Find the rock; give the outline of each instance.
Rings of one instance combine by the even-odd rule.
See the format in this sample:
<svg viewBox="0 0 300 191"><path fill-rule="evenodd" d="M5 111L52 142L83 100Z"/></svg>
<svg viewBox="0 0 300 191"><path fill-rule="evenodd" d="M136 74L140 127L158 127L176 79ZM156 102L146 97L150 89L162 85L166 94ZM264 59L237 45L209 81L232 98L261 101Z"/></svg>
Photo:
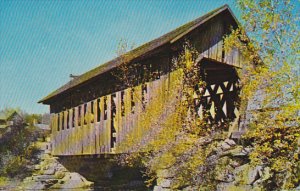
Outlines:
<svg viewBox="0 0 300 191"><path fill-rule="evenodd" d="M224 141L221 145L221 149L224 151L226 151L230 149L232 147L230 145L225 142Z"/></svg>
<svg viewBox="0 0 300 191"><path fill-rule="evenodd" d="M165 188L160 187L162 186L155 186L153 190L154 191L171 191L171 189Z"/></svg>
<svg viewBox="0 0 300 191"><path fill-rule="evenodd" d="M229 165L231 161L231 160L228 156L221 158L217 161L217 164L215 168L215 180L217 180L223 182L231 182L235 180L234 175L233 177L234 168Z"/></svg>
<svg viewBox="0 0 300 191"><path fill-rule="evenodd" d="M41 166L39 165L35 165L34 168L34 170L40 170L41 168Z"/></svg>
<svg viewBox="0 0 300 191"><path fill-rule="evenodd" d="M246 164L241 166L237 168L235 173L240 179L240 181L247 185L251 185L260 178L261 170L262 170L262 166L259 166L253 167L248 164Z"/></svg>
<svg viewBox="0 0 300 191"><path fill-rule="evenodd" d="M230 173L226 170L224 170L221 172L216 173L215 180L217 180L223 182L230 183L228 182L233 182L235 180L234 175Z"/></svg>
<svg viewBox="0 0 300 191"><path fill-rule="evenodd" d="M232 131L231 138L236 140L240 140L243 134L245 134L245 132L233 132Z"/></svg>
<svg viewBox="0 0 300 191"><path fill-rule="evenodd" d="M138 181L140 180L136 181L130 181L128 184L129 187L137 187L144 186L144 181Z"/></svg>
<svg viewBox="0 0 300 191"><path fill-rule="evenodd" d="M248 155L244 152L243 151L243 147L241 146L237 146L237 147L229 151L228 150L228 154L234 157L244 157Z"/></svg>
<svg viewBox="0 0 300 191"><path fill-rule="evenodd" d="M162 188L170 188L171 186L171 181L172 183L171 179L162 179L159 184Z"/></svg>
<svg viewBox="0 0 300 191"><path fill-rule="evenodd" d="M49 169L44 171L43 174L48 175L54 175L55 173L55 169L53 169L49 168Z"/></svg>
<svg viewBox="0 0 300 191"><path fill-rule="evenodd" d="M218 147L213 148L213 152L209 155L221 155L223 152L222 148L220 147L222 146L218 146Z"/></svg>
<svg viewBox="0 0 300 191"><path fill-rule="evenodd" d="M45 159L43 160L48 159L50 158L50 155L47 153L45 153L41 155L41 159Z"/></svg>
<svg viewBox="0 0 300 191"><path fill-rule="evenodd" d="M63 183L64 184L56 184L51 188L66 189L74 189L85 188L89 188L93 186L93 182L88 181L83 177L80 174L73 172L68 174L62 179Z"/></svg>
<svg viewBox="0 0 300 191"><path fill-rule="evenodd" d="M242 154L243 152L246 156L247 155L252 151L252 148L247 148L249 147L245 148L242 150Z"/></svg>
<svg viewBox="0 0 300 191"><path fill-rule="evenodd" d="M54 179L56 178L52 175L39 175L34 178L37 180L45 180L50 179Z"/></svg>
<svg viewBox="0 0 300 191"><path fill-rule="evenodd" d="M57 179L61 179L64 178L64 177L66 173L66 172L61 171L57 171L55 172L55 176Z"/></svg>
<svg viewBox="0 0 300 191"><path fill-rule="evenodd" d="M230 163L230 167L231 166L234 168L236 168L240 166L240 163L236 161L232 160Z"/></svg>
<svg viewBox="0 0 300 191"><path fill-rule="evenodd" d="M194 191L196 189L191 186L187 186L189 187L183 188L183 191Z"/></svg>
<svg viewBox="0 0 300 191"><path fill-rule="evenodd" d="M26 177L23 181L32 181L33 179L33 177L31 175L30 177Z"/></svg>
<svg viewBox="0 0 300 191"><path fill-rule="evenodd" d="M48 180L43 180L40 182L44 184L46 188L50 188L50 187L58 182L58 180L56 179L46 179Z"/></svg>
<svg viewBox="0 0 300 191"><path fill-rule="evenodd" d="M262 170L262 166L256 166L255 168L251 168L249 172L249 176L248 176L250 184L252 184L257 180L260 178L261 170Z"/></svg>
<svg viewBox="0 0 300 191"><path fill-rule="evenodd" d="M24 186L25 190L45 190L47 188L45 184L41 182L30 182L32 183L28 183L28 184Z"/></svg>
<svg viewBox="0 0 300 191"><path fill-rule="evenodd" d="M253 190L251 186L249 185L236 185L233 183L219 183L217 186L216 191L251 191Z"/></svg>
<svg viewBox="0 0 300 191"><path fill-rule="evenodd" d="M226 143L231 146L236 146L236 144L234 140L230 139L226 139L225 142Z"/></svg>
<svg viewBox="0 0 300 191"><path fill-rule="evenodd" d="M157 170L157 177L162 178L171 178L175 176L174 172L171 171L173 170L168 169L165 169L161 170Z"/></svg>
<svg viewBox="0 0 300 191"><path fill-rule="evenodd" d="M160 186L155 186L153 190L154 191L162 191L164 189Z"/></svg>
<svg viewBox="0 0 300 191"><path fill-rule="evenodd" d="M161 158L159 165L158 163L158 168L161 169L167 169L173 166L176 162L176 161L175 157L171 154L166 154L168 155L163 155Z"/></svg>

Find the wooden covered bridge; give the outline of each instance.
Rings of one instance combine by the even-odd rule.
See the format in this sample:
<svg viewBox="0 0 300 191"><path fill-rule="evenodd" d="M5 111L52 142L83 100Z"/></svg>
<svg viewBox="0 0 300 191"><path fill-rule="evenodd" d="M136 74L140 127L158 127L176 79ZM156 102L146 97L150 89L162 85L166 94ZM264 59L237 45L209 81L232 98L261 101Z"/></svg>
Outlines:
<svg viewBox="0 0 300 191"><path fill-rule="evenodd" d="M52 154L56 156L93 155L116 153L115 147L121 144L128 132L141 130L137 124L139 120L139 109L142 104L150 104L154 90L162 93L170 88L169 84L172 83L172 58L176 57L182 50L184 42L189 41L201 55L201 70L204 71L202 79L207 83L206 89L201 96L201 100L198 106L200 116L203 110L208 112L210 123L221 123L227 120L234 120L238 115L238 109L236 105L238 98L238 77L236 71L242 66L242 57L237 49L226 53L223 46L223 39L225 35L230 33L231 28L237 28L237 21L229 7L225 5L164 35L129 52L122 56L101 65L75 78L38 102L50 105L52 137ZM125 59L129 65L136 67L136 80L135 87L129 87L117 78L114 74ZM138 101L133 95L133 91L142 97L142 101ZM148 73L153 75L145 81L141 79Z"/></svg>

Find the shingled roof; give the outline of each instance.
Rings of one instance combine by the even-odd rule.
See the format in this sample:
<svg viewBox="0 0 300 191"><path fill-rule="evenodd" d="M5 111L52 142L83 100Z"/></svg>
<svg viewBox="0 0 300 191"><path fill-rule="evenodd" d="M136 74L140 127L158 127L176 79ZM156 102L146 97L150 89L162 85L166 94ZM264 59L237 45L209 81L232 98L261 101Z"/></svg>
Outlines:
<svg viewBox="0 0 300 191"><path fill-rule="evenodd" d="M236 22L238 23L236 19L228 5L224 5L220 7L180 27L170 32L139 47L128 52L123 55L105 63L77 77L67 83L58 89L54 91L47 96L37 102L47 104L47 101L65 92L70 89L80 85L87 81L96 77L118 66L125 60L129 62L137 58L141 57L147 53L156 49L168 43L174 42L181 38L185 35L201 25L210 19L223 12L227 10Z"/></svg>

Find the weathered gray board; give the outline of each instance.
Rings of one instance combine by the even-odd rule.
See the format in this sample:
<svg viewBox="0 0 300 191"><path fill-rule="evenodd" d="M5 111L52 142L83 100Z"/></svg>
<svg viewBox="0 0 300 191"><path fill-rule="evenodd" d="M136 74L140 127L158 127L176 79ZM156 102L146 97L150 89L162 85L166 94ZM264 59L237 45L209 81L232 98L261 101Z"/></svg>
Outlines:
<svg viewBox="0 0 300 191"><path fill-rule="evenodd" d="M131 100L131 89L129 88L124 90L124 106L121 106L121 95L121 91L115 92L116 97L112 100L112 94L106 95L83 104L74 108L75 113L74 128L72 120L73 108L66 111L51 114L52 142L53 147L52 154L55 155L89 155L94 154L115 153L114 149L115 145L111 145L111 141L112 135L111 130L112 125L111 106L112 101L115 102L116 110L116 114L114 118L114 127L116 132L113 136L116 136L116 145L121 145L126 136L129 132L133 132L137 134L141 134L142 128L139 124L139 113L142 107L140 100L142 91L141 86L135 86L134 91L135 95L133 100ZM222 52L223 42L219 41L213 46L207 50L201 53L204 57L231 65L241 67L239 51L235 50L225 54L222 59ZM150 100L152 92L157 91L159 87L162 95L168 86L166 86L169 76L164 74L160 79L147 83L147 93L145 96L148 101ZM98 107L101 109L100 121L97 121ZM131 111L131 105L132 101L135 103L135 113ZM121 107L125 107L125 115L122 116L121 111ZM100 99L99 107L97 106L97 100ZM81 110L81 117L79 117L79 107ZM85 104L87 105L86 113L84 110ZM93 106L93 114L91 111ZM70 125L66 125L68 121ZM59 125L59 132L58 129L58 123ZM106 114L106 120L104 118Z"/></svg>

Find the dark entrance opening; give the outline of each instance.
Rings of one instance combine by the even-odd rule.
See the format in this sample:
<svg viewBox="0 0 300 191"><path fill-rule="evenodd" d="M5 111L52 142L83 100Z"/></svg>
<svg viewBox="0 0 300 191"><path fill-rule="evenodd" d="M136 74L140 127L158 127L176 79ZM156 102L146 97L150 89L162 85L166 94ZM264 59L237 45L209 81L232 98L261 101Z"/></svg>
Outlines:
<svg viewBox="0 0 300 191"><path fill-rule="evenodd" d="M200 61L200 69L201 78L205 83L205 87L198 87L200 95L198 96L200 100L196 106L197 114L198 112L199 117L204 119L208 124L226 127L228 127L226 124L236 118L239 114L239 91L240 93L239 78L237 72L237 68L233 66L205 58Z"/></svg>

